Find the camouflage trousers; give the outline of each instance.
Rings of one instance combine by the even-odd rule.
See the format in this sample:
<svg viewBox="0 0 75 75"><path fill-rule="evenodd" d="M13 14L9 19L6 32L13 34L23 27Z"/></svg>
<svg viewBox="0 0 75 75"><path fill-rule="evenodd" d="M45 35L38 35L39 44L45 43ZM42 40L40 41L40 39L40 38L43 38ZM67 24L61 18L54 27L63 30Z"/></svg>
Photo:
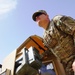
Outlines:
<svg viewBox="0 0 75 75"><path fill-rule="evenodd" d="M64 67L66 75L74 75L74 71L72 69L72 64L74 60L75 59L71 59L71 60L66 63L65 64L62 60L62 63Z"/></svg>

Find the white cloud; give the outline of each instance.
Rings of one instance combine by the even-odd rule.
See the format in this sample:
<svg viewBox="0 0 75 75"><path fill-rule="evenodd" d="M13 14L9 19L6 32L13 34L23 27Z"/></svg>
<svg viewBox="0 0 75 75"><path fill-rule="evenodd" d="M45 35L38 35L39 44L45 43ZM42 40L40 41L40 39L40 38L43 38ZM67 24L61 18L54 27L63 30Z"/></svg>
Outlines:
<svg viewBox="0 0 75 75"><path fill-rule="evenodd" d="M3 15L11 11L16 8L17 2L17 0L0 0L0 15Z"/></svg>

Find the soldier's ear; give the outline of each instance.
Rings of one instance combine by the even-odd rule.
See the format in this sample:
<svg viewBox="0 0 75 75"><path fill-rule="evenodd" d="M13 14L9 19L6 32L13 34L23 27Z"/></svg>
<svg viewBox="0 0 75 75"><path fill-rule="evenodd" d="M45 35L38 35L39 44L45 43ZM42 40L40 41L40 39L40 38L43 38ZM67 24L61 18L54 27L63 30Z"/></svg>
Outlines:
<svg viewBox="0 0 75 75"><path fill-rule="evenodd" d="M49 15L47 14L48 19L50 19Z"/></svg>
<svg viewBox="0 0 75 75"><path fill-rule="evenodd" d="M49 17L48 13L47 16Z"/></svg>

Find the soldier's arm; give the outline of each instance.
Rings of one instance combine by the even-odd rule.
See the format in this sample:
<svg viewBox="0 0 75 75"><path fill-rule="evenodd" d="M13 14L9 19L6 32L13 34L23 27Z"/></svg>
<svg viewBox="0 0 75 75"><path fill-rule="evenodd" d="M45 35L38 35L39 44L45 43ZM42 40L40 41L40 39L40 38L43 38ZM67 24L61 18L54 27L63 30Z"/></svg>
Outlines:
<svg viewBox="0 0 75 75"><path fill-rule="evenodd" d="M55 16L53 19L54 22L60 30L67 34L72 35L74 39L74 47L75 45L75 19L71 18L73 17L58 15L60 16Z"/></svg>
<svg viewBox="0 0 75 75"><path fill-rule="evenodd" d="M54 22L59 29L64 32L68 34L73 35L73 34L75 30L75 19L72 18L68 16L64 16L60 15L59 16L55 16L53 19Z"/></svg>

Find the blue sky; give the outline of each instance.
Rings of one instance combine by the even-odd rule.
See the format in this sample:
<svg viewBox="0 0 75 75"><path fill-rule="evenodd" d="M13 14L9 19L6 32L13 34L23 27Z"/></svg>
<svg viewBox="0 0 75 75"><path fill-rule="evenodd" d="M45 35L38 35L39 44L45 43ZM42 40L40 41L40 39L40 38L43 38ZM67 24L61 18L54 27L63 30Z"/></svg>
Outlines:
<svg viewBox="0 0 75 75"><path fill-rule="evenodd" d="M2 63L4 58L14 50L20 46L29 36L37 34L36 35L43 37L42 36L43 32L43 29L39 27L38 26L32 19L32 14L36 11L40 9L46 10L49 15L50 19L51 19L56 15L60 14L70 16L74 18L75 18L75 0L0 0L0 63Z"/></svg>

